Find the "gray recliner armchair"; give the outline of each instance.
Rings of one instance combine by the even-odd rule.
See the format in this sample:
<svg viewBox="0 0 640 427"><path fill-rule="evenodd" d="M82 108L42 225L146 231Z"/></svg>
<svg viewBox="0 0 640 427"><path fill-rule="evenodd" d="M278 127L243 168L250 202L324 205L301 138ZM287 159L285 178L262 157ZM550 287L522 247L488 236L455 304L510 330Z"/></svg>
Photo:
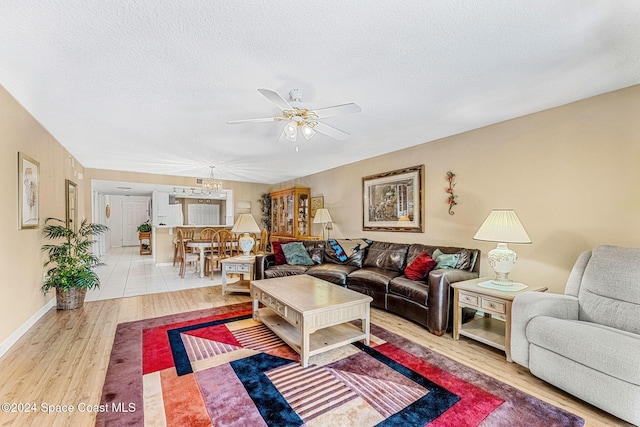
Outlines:
<svg viewBox="0 0 640 427"><path fill-rule="evenodd" d="M532 374L585 401L633 424L640 425L640 249L634 249L611 246L599 246L591 251L582 253L576 262L568 280L564 295L533 292L518 295L514 300L512 308L512 325L511 352L514 362L529 368Z"/></svg>

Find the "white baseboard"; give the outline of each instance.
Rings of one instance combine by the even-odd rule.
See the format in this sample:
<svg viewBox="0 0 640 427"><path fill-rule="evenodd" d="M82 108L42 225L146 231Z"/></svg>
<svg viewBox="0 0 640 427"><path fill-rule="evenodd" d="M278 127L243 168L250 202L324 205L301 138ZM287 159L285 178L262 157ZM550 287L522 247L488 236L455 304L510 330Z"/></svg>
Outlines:
<svg viewBox="0 0 640 427"><path fill-rule="evenodd" d="M52 299L33 315L23 324L0 344L0 357L4 355L42 316L52 308L56 306L56 298L52 298Z"/></svg>

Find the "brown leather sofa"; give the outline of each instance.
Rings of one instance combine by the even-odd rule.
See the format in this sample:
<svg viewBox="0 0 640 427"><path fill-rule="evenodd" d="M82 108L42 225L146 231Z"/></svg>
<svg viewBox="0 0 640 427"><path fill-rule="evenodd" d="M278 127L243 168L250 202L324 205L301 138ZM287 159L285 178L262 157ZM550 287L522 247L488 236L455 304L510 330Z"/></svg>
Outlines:
<svg viewBox="0 0 640 427"><path fill-rule="evenodd" d="M282 264L276 266L274 254L257 255L256 260L256 279L262 279L302 274L308 274L373 297L371 305L399 315L426 327L431 333L440 336L452 326L453 300L451 283L479 277L479 250L450 247L370 241L367 247L349 256L346 260L341 259L328 241L302 241L314 264L310 266ZM416 281L405 277L404 270L420 253L425 252L431 256L437 248L444 254L463 254L465 261L459 268L435 269L429 272L425 279ZM473 317L474 311L467 311L464 317Z"/></svg>

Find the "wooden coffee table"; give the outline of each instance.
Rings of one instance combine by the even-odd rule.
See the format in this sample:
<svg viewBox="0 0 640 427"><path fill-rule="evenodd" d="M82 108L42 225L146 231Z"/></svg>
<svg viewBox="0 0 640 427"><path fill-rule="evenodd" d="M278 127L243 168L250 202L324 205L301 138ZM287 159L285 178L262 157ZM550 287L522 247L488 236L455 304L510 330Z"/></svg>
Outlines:
<svg viewBox="0 0 640 427"><path fill-rule="evenodd" d="M308 275L297 275L284 277L250 281L250 288L253 301L253 316L255 320L260 320L301 356L301 366L308 367L309 357L362 339L369 346L370 322L370 307L371 297L342 287ZM359 329L349 321L362 319L362 325ZM265 307L259 308L261 302Z"/></svg>

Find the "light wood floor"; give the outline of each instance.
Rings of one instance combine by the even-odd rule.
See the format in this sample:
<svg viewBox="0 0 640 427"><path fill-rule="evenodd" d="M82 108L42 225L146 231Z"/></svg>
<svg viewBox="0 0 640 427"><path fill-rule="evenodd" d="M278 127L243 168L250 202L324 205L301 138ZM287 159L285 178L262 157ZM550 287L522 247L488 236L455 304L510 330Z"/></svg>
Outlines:
<svg viewBox="0 0 640 427"><path fill-rule="evenodd" d="M0 403L36 404L38 413L12 413L0 412L0 426L87 426L95 424L95 413L77 413L80 404L98 405L117 323L119 323L248 301L250 297L243 295L222 296L220 286L210 287L108 300L88 302L80 310L59 312L53 308L17 342L0 360ZM465 338L454 342L450 335L435 337L418 325L377 309L372 309L372 322L516 387L541 399L568 410L584 418L587 426L626 426L627 424L571 397L531 376L527 370L515 364L506 363L503 353ZM42 412L42 405L72 405L77 412L47 414Z"/></svg>

